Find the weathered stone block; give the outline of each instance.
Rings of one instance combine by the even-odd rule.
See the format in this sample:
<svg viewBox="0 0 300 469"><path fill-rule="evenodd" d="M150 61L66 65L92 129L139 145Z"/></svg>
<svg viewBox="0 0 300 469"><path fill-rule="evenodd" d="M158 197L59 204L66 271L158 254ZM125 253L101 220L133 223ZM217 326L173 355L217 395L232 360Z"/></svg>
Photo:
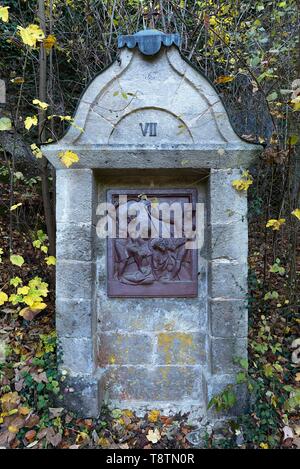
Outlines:
<svg viewBox="0 0 300 469"><path fill-rule="evenodd" d="M247 338L218 338L210 337L211 355L211 363L212 373L228 374L237 372L241 367L235 363L235 359L247 358Z"/></svg>
<svg viewBox="0 0 300 469"><path fill-rule="evenodd" d="M116 298L112 300L107 298L103 291L99 299L98 315L99 319L99 329L105 331L126 331L130 332L141 331L197 331L205 327L206 323L206 301L203 299L177 299L175 304L173 299L166 299L156 298L144 300L138 299L127 299L125 304L123 299Z"/></svg>
<svg viewBox="0 0 300 469"><path fill-rule="evenodd" d="M208 390L208 403L214 397L219 394L226 390L227 386L231 386L231 391L235 394L236 398L236 402L233 407L227 410L223 410L217 413L214 407L208 410L208 418L215 419L219 419L223 417L227 417L240 415L244 413L248 410L249 402L249 397L246 384L245 383L237 385L236 382L236 375L224 374L226 375L215 375L209 380L207 388Z"/></svg>
<svg viewBox="0 0 300 469"><path fill-rule="evenodd" d="M243 191L240 192L235 190L232 186L233 180L242 178L240 170L236 169L220 170L212 169L210 176L210 224L220 224L233 223L239 221L243 221L247 215L247 194Z"/></svg>
<svg viewBox="0 0 300 469"><path fill-rule="evenodd" d="M129 334L112 333L108 334L102 334L99 336L98 359L100 366L123 364L142 364L151 363L154 345L152 337L144 334Z"/></svg>
<svg viewBox="0 0 300 469"><path fill-rule="evenodd" d="M166 332L157 333L157 364L169 365L174 364L182 365L186 364L189 365L204 364L206 358L205 335L199 333L177 332L172 333Z"/></svg>
<svg viewBox="0 0 300 469"><path fill-rule="evenodd" d="M149 401L172 401L195 399L201 400L203 395L203 388L201 367L195 366L165 366L150 368L121 366L123 367L110 367L105 372L101 379L101 394L107 396L108 400Z"/></svg>
<svg viewBox="0 0 300 469"><path fill-rule="evenodd" d="M242 300L210 300L209 304L209 308L211 331L212 336L217 337L229 338L232 337L247 337L248 327L248 318L246 301Z"/></svg>
<svg viewBox="0 0 300 469"><path fill-rule="evenodd" d="M66 370L72 375L89 374L93 372L94 368L93 341L91 337L83 338L59 337L58 348L59 356L62 360L61 368Z"/></svg>
<svg viewBox="0 0 300 469"><path fill-rule="evenodd" d="M226 259L230 261L237 261L241 263L246 263L248 254L248 232L246 219L243 221L233 222L223 225L213 224L210 228L211 235L210 246L211 251L210 256L211 260L218 259Z"/></svg>
<svg viewBox="0 0 300 469"><path fill-rule="evenodd" d="M73 224L57 223L57 233L56 240L57 246L56 255L58 259L63 260L91 261L93 257L93 253L95 238L95 227L90 224Z"/></svg>
<svg viewBox="0 0 300 469"><path fill-rule="evenodd" d="M57 197L56 216L57 223L85 223L90 224L94 221L95 215L94 205L95 201L95 188L93 171L89 169L73 169L67 170L66 169L57 171L56 178Z"/></svg>
<svg viewBox="0 0 300 469"><path fill-rule="evenodd" d="M168 299L163 303L163 307L160 307L158 300L153 308L152 316L153 330L158 331L198 331L205 328L207 320L206 305L205 299L201 298L195 299L187 299L179 301L175 307L174 299Z"/></svg>
<svg viewBox="0 0 300 469"><path fill-rule="evenodd" d="M58 260L56 268L56 293L57 297L65 299L77 299L81 298L86 299L91 299L92 295L94 274L94 264L90 262L64 261Z"/></svg>
<svg viewBox="0 0 300 469"><path fill-rule="evenodd" d="M67 376L61 387L62 388L63 402L64 407L75 413L78 417L87 418L98 417L100 412L100 406L98 386L98 380L91 377L75 377ZM62 401L58 400L56 404L58 408L62 406Z"/></svg>
<svg viewBox="0 0 300 469"><path fill-rule="evenodd" d="M92 333L92 301L85 299L80 299L66 300L57 298L56 303L56 328L59 335L66 337L89 337Z"/></svg>
<svg viewBox="0 0 300 469"><path fill-rule="evenodd" d="M211 261L209 264L209 293L211 298L245 299L247 293L247 273L248 269L246 263L235 263L225 260L219 261Z"/></svg>

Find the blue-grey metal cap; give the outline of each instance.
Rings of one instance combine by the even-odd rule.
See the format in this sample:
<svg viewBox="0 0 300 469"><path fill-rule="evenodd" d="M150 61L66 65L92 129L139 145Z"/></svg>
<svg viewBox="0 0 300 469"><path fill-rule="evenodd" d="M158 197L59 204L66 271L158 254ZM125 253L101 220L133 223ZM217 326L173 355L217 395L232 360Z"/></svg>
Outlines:
<svg viewBox="0 0 300 469"><path fill-rule="evenodd" d="M155 29L146 29L136 33L132 35L122 35L118 37L118 48L122 48L126 46L131 49L137 46L142 54L150 56L158 53L162 45L169 47L173 45L173 44L179 47L181 42L180 35L176 33L172 34L167 34Z"/></svg>

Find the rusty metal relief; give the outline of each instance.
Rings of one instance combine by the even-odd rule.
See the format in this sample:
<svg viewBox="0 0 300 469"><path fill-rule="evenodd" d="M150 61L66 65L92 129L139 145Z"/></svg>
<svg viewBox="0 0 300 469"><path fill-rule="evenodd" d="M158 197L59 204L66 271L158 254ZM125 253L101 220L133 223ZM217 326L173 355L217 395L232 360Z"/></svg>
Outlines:
<svg viewBox="0 0 300 469"><path fill-rule="evenodd" d="M186 249L186 243L189 239L183 233L183 237L175 237L176 219L173 214L168 220L171 236L166 239L163 234L166 222L158 211L150 212L151 204L165 203L170 204L176 202L182 205L188 203L196 205L197 190L175 190L116 190L108 191L108 202L115 205L117 216L117 224L122 210L128 210L131 203L143 204L143 209L147 216L139 220L148 236L134 238L128 230L127 237L108 239L107 265L108 269L108 297L197 297L197 251L193 249ZM127 203L120 206L119 201L119 195L127 195ZM157 224L154 238L151 229L153 222ZM134 221L134 215L128 215L127 223ZM193 220L195 215L193 210Z"/></svg>

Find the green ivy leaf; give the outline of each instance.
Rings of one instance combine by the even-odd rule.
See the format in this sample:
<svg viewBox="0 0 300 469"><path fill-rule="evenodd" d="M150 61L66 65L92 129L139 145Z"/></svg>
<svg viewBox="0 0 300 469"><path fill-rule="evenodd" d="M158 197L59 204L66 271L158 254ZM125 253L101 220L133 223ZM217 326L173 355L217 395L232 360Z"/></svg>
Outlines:
<svg viewBox="0 0 300 469"><path fill-rule="evenodd" d="M244 358L240 360L240 364L243 368L243 369L247 370L248 368L248 360L245 358Z"/></svg>
<svg viewBox="0 0 300 469"><path fill-rule="evenodd" d="M245 382L246 380L246 373L244 372L239 372L238 374L237 372L236 380L237 384L240 384Z"/></svg>
<svg viewBox="0 0 300 469"><path fill-rule="evenodd" d="M275 299L275 300L279 298L279 294L275 291L271 291L273 292L267 292L264 296L264 300L270 300Z"/></svg>
<svg viewBox="0 0 300 469"><path fill-rule="evenodd" d="M24 263L25 262L23 257L19 255L11 255L10 258L10 262L14 265L21 267Z"/></svg>
<svg viewBox="0 0 300 469"><path fill-rule="evenodd" d="M5 117L1 117L3 118L0 118L0 131L4 131L11 130L12 126L12 123L10 119Z"/></svg>
<svg viewBox="0 0 300 469"><path fill-rule="evenodd" d="M277 92L273 92L269 94L266 99L267 99L268 102L271 102L277 99L278 95Z"/></svg>
<svg viewBox="0 0 300 469"><path fill-rule="evenodd" d="M290 136L288 141L290 145L294 145L297 144L298 140L299 140L299 136L295 134Z"/></svg>
<svg viewBox="0 0 300 469"><path fill-rule="evenodd" d="M16 287L21 284L22 284L22 282L21 278L17 277L13 277L15 278L10 279L10 285L14 286L15 287Z"/></svg>

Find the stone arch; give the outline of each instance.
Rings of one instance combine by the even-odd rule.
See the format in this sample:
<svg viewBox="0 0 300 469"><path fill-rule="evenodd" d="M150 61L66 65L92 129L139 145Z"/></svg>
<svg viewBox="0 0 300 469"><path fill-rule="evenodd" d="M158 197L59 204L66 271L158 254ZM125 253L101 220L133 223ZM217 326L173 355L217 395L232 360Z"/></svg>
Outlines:
<svg viewBox="0 0 300 469"><path fill-rule="evenodd" d="M192 145L193 141L193 136L188 126L181 117L167 109L149 106L149 107L138 108L131 111L122 116L113 128L109 137L109 144L114 143L135 143L139 137L143 137L143 142L148 143L156 143L153 137L158 136L160 144L171 143L184 143L188 140ZM167 132L165 130L163 138L159 136L160 128L158 125L158 120Z"/></svg>

